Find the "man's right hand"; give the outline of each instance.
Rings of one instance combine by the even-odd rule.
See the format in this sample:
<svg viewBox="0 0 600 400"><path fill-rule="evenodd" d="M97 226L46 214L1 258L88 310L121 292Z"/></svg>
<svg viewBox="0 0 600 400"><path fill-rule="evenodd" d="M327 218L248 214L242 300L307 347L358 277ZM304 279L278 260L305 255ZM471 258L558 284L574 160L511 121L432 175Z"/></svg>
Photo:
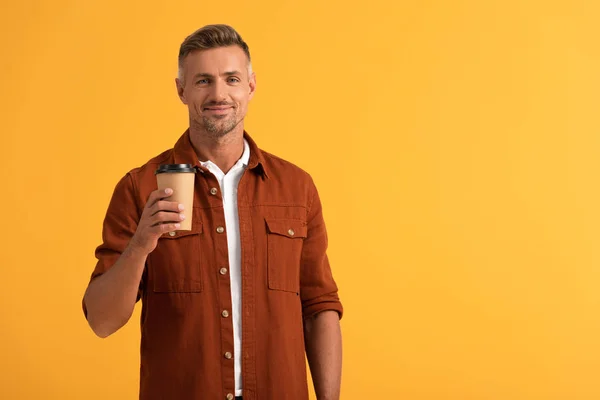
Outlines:
<svg viewBox="0 0 600 400"><path fill-rule="evenodd" d="M153 191L150 195L147 202L135 233L130 242L129 247L136 252L140 252L146 255L150 254L156 247L160 236L167 232L176 230L180 227L180 223L185 217L182 211L184 211L184 206L178 203L164 200L173 194L172 189L166 189Z"/></svg>

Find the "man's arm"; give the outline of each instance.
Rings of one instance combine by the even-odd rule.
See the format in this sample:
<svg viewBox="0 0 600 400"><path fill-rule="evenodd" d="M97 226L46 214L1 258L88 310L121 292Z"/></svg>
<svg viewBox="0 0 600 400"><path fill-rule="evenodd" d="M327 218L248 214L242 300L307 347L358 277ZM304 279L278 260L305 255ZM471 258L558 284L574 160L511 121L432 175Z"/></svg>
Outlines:
<svg viewBox="0 0 600 400"><path fill-rule="evenodd" d="M321 203L316 188L311 180L310 194L311 198L307 212L307 236L304 240L301 259L300 292L304 324L305 348L318 400L339 400L342 363L342 351L340 321L343 314L343 308L338 296L338 289L332 274L327 255L327 249L328 241Z"/></svg>
<svg viewBox="0 0 600 400"><path fill-rule="evenodd" d="M123 253L115 264L105 273L91 281L84 296L84 301L88 323L96 335L102 338L106 338L126 324L132 315L137 298L141 279L147 256L143 252L137 251L130 246Z"/></svg>
<svg viewBox="0 0 600 400"><path fill-rule="evenodd" d="M317 398L319 400L338 400L340 397L341 375L342 367L342 342L340 324L338 312L334 311L325 311L318 313L315 317L304 319L305 347Z"/></svg>
<svg viewBox="0 0 600 400"><path fill-rule="evenodd" d="M103 232L103 243L96 251L98 262L83 299L84 312L91 328L101 338L107 337L125 325L131 316L140 291L141 282L147 257L157 246L159 237L164 233L178 229L184 207L176 203L163 200L172 194L172 190L157 190L151 193L140 217L138 217L132 178L128 175L119 182L112 197L104 223Z"/></svg>

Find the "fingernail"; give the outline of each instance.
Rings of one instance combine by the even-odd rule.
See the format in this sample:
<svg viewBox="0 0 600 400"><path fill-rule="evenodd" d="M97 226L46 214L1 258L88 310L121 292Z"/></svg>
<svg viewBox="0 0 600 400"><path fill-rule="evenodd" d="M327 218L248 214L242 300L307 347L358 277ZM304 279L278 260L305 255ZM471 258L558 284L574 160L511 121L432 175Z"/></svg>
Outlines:
<svg viewBox="0 0 600 400"><path fill-rule="evenodd" d="M168 194L172 194L172 189L168 188L166 190L165 188L165 193Z"/></svg>
<svg viewBox="0 0 600 400"><path fill-rule="evenodd" d="M179 204L178 207L179 210L182 211L184 210L184 206L183 204Z"/></svg>
<svg viewBox="0 0 600 400"><path fill-rule="evenodd" d="M175 223L174 227L175 225L175 228L180 228L180 224L179 223Z"/></svg>
<svg viewBox="0 0 600 400"><path fill-rule="evenodd" d="M185 219L185 215L184 214L180 214L180 219L183 220Z"/></svg>

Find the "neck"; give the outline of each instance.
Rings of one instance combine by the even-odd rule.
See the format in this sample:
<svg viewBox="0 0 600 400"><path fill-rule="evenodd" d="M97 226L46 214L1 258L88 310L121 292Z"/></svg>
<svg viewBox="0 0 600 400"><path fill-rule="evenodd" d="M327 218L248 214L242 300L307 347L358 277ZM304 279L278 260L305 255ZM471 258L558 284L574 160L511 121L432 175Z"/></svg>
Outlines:
<svg viewBox="0 0 600 400"><path fill-rule="evenodd" d="M241 157L244 149L243 134L243 126L240 124L232 131L220 137L216 137L206 132L191 128L190 126L190 137L191 143L200 161L210 161L215 164L226 174Z"/></svg>

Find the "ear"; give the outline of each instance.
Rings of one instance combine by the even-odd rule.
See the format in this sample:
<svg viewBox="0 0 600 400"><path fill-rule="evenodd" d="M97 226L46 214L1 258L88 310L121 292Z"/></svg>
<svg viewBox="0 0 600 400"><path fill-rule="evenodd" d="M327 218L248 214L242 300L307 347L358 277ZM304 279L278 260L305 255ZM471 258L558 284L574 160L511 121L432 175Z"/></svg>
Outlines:
<svg viewBox="0 0 600 400"><path fill-rule="evenodd" d="M251 99L255 96L254 95L256 88L256 74L253 72L249 78L249 99Z"/></svg>
<svg viewBox="0 0 600 400"><path fill-rule="evenodd" d="M183 104L188 104L186 99L185 92L185 83L179 80L181 79L177 78L175 80L178 95Z"/></svg>

